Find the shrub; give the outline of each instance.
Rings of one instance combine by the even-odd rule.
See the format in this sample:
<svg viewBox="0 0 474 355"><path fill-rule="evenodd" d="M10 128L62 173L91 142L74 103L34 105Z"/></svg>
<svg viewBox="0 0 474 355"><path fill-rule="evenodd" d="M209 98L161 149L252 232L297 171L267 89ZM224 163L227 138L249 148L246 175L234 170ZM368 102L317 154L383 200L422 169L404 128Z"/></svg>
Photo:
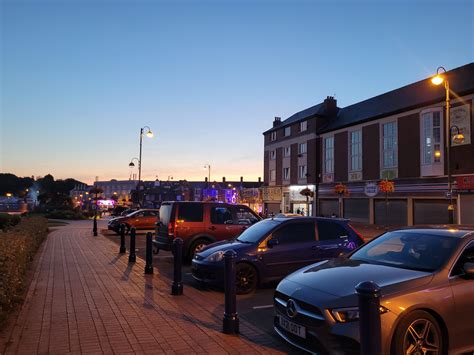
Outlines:
<svg viewBox="0 0 474 355"><path fill-rule="evenodd" d="M26 279L26 273L30 264L33 259L35 254L47 235L48 231L46 219L41 217L24 217L17 226L0 232L0 325L5 320L7 315L23 300L27 284Z"/></svg>
<svg viewBox="0 0 474 355"><path fill-rule="evenodd" d="M82 213L78 211L68 210L55 210L46 215L47 218L55 219L76 220L81 219L85 219L85 217Z"/></svg>
<svg viewBox="0 0 474 355"><path fill-rule="evenodd" d="M0 213L0 229L2 229L3 230L16 225L20 222L21 218L20 216L16 215L12 215L5 213Z"/></svg>

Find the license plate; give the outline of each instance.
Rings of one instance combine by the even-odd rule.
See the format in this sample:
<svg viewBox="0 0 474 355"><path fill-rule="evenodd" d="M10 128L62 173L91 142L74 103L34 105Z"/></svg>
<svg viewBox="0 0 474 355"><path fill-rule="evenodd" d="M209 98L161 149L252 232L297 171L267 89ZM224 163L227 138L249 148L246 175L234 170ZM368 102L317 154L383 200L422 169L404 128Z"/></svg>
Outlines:
<svg viewBox="0 0 474 355"><path fill-rule="evenodd" d="M306 331L305 327L292 322L281 316L279 316L279 323L282 328L291 333L300 337L305 338L306 338Z"/></svg>

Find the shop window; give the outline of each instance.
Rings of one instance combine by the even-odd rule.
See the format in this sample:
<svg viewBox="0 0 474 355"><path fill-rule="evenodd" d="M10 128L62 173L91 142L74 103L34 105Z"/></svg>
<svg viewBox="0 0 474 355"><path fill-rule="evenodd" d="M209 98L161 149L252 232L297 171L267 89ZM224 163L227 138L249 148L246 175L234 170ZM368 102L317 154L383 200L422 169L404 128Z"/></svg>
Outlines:
<svg viewBox="0 0 474 355"><path fill-rule="evenodd" d="M290 180L290 169L289 167L285 167L284 169L283 167L283 180Z"/></svg>
<svg viewBox="0 0 474 355"><path fill-rule="evenodd" d="M286 137L291 135L291 126L287 127L285 127L284 130L284 136Z"/></svg>

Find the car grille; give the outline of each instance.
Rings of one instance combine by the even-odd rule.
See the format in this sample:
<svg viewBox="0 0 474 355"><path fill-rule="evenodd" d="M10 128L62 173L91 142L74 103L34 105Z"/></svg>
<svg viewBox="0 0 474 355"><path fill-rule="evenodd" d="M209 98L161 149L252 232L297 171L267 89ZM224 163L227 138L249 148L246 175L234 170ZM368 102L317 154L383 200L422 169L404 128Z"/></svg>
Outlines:
<svg viewBox="0 0 474 355"><path fill-rule="evenodd" d="M296 335L294 335L281 328L279 324L279 319L276 315L274 318L274 326L277 331L281 335L289 342L295 346L300 347L312 353L324 354L328 353L324 347L318 339L309 332L306 333L306 338L302 338Z"/></svg>
<svg viewBox="0 0 474 355"><path fill-rule="evenodd" d="M308 326L313 326L317 327L323 325L326 321L321 310L317 307L301 301L296 299L294 299L297 303L299 307L298 313L294 320ZM279 310L282 314L286 314L286 305L290 297L277 291L275 293L274 300L275 308Z"/></svg>
<svg viewBox="0 0 474 355"><path fill-rule="evenodd" d="M204 280L215 280L216 278L216 274L213 272L203 271L198 269L194 269L194 267L192 271L193 276L199 279Z"/></svg>

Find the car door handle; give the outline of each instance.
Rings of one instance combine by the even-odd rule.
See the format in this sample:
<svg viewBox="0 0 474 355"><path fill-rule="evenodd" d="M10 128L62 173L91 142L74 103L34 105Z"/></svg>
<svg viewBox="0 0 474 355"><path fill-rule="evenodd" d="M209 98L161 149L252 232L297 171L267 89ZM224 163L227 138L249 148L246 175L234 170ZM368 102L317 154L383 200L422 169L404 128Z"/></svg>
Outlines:
<svg viewBox="0 0 474 355"><path fill-rule="evenodd" d="M213 226L209 227L209 229L213 231L217 228L215 226Z"/></svg>

